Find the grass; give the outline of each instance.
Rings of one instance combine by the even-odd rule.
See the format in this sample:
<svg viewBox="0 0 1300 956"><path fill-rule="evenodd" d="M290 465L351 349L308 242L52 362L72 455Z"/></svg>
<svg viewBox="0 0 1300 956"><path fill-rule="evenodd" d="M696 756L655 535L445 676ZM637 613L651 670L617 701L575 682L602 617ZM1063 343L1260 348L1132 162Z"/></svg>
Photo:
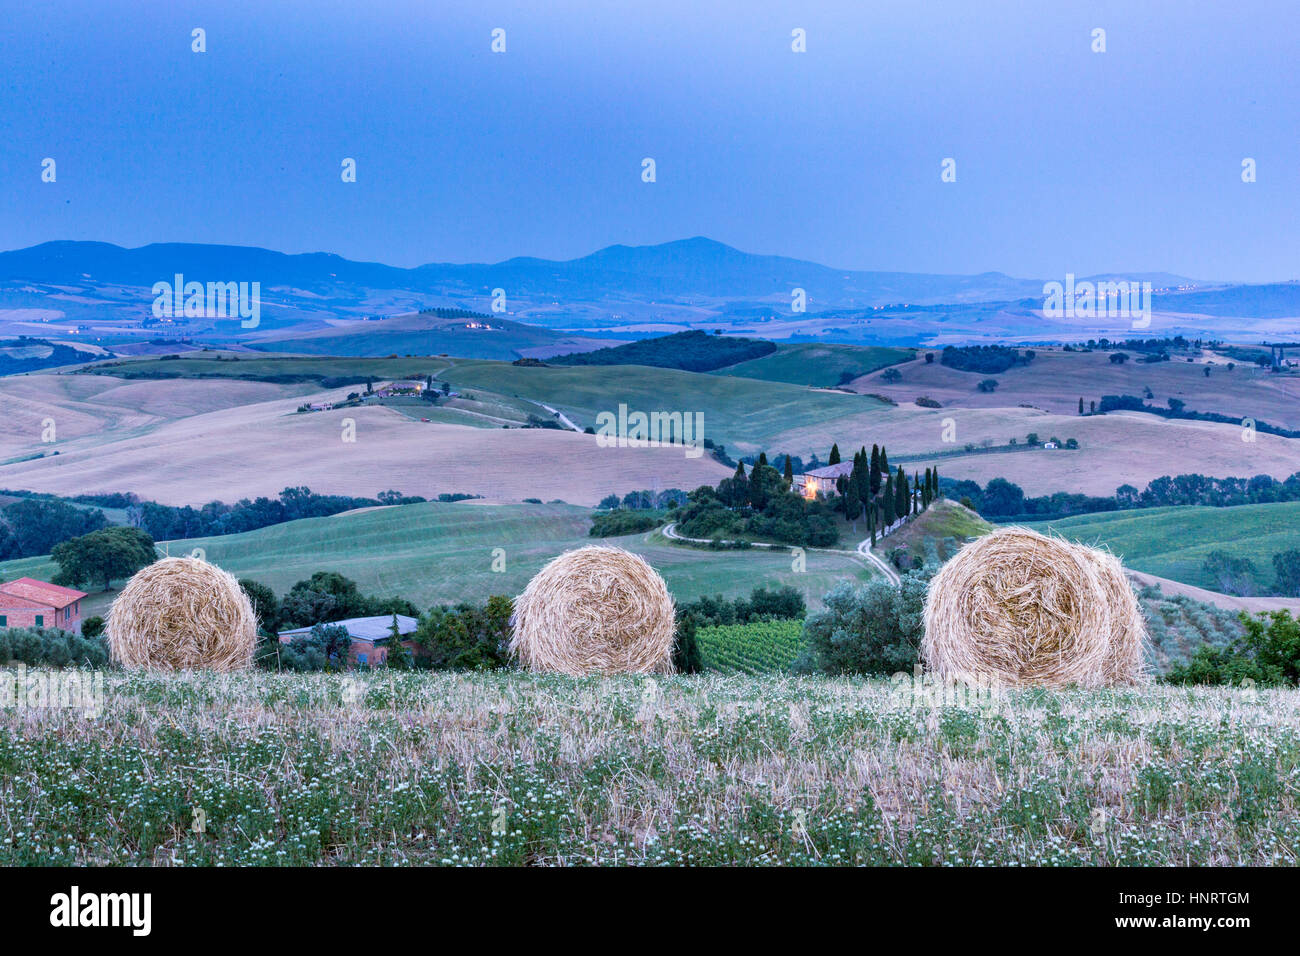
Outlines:
<svg viewBox="0 0 1300 956"><path fill-rule="evenodd" d="M912 360L916 354L914 349L811 343L779 344L777 352L719 370L715 374L826 388L838 386L844 373L853 373L855 377L898 363Z"/></svg>
<svg viewBox="0 0 1300 956"><path fill-rule="evenodd" d="M239 356L239 361L218 360L215 353L190 353L174 360L142 359L106 363L86 368L85 372L129 379L226 379L290 384L380 381L430 376L451 382L457 391L471 395L476 403L500 406L499 410L471 408L509 421L547 413L532 403L545 403L566 413L579 427L595 427L600 412L617 414L620 403L631 411L703 413L705 437L738 453L787 450L803 455L806 449L776 449L772 444L775 437L809 425L826 425L842 418L879 412L889 406L869 396L827 391L812 391L801 385L745 377L636 366L521 367L506 362L438 357L393 358ZM859 349L864 352L892 355L896 349Z"/></svg>
<svg viewBox="0 0 1300 956"><path fill-rule="evenodd" d="M447 319L422 314L399 316L375 322L353 322L303 335L290 331L279 338L261 340L255 347L273 352L302 353L337 356L422 355L445 353L472 358L512 360L525 350L568 346L570 351L584 351L610 344L604 341L563 333L494 316L487 318L490 329L468 328L466 318Z"/></svg>
<svg viewBox="0 0 1300 956"><path fill-rule="evenodd" d="M84 367L81 371L88 374L103 374L126 379L195 378L223 378L248 381L317 382L327 379L347 378L363 383L369 377L378 382L419 377L436 372L450 363L449 359L427 356L408 358L379 358L323 356L319 357L259 355L201 352L190 352L170 361L155 357L113 361Z"/></svg>
<svg viewBox="0 0 1300 956"><path fill-rule="evenodd" d="M1125 692L1019 692L976 709L936 705L886 681L783 677L570 679L517 673L149 676L111 671L104 676L103 713L92 720L73 710L0 708L0 865L684 865L1296 865L1300 825L1300 691L1157 687ZM206 821L195 833L196 808Z"/></svg>
<svg viewBox="0 0 1300 956"><path fill-rule="evenodd" d="M164 543L173 556L202 548L206 558L238 576L256 579L281 594L317 570L336 570L358 582L365 593L405 597L421 608L442 603L481 601L494 594L516 595L546 562L566 550L599 542L587 536L591 511L571 505L485 505L463 502L414 504L290 522L240 534ZM796 586L811 606L820 606L822 596L841 578L869 579L872 573L852 556L808 552L805 572L794 572L788 552L763 550L715 551L677 546L653 532L604 540L644 556L664 577L675 599L685 601L706 595L747 596L754 587ZM28 575L48 580L57 568L45 557L0 563L0 579ZM113 596L98 591L87 601L87 613L102 613ZM492 570L498 557L504 562L504 571Z"/></svg>
<svg viewBox="0 0 1300 956"><path fill-rule="evenodd" d="M1273 582L1272 554L1300 546L1300 501L1221 508L1189 506L1133 510L1086 515L1031 525L1039 530L1048 529L1069 539L1108 546L1129 567L1203 588L1217 590L1220 584L1202 571L1202 564L1210 551L1223 550L1236 557L1253 560L1265 584Z"/></svg>
<svg viewBox="0 0 1300 956"><path fill-rule="evenodd" d="M969 539L987 534L993 527L976 513L956 502L946 499L937 499L927 509L887 536L878 540L877 551L883 554L902 548L907 550L909 558L921 558L923 562L937 557L945 561ZM929 553L931 542L935 551L933 555Z"/></svg>
<svg viewBox="0 0 1300 956"><path fill-rule="evenodd" d="M805 426L887 407L882 402L865 396L817 391L783 383L641 366L600 366L531 368L496 362L458 361L444 376L460 390L485 389L499 394L544 402L565 412L579 427L595 427L601 411L617 414L620 402L631 411L662 411L703 412L704 436L737 451L782 450L768 447L775 435Z"/></svg>
<svg viewBox="0 0 1300 956"><path fill-rule="evenodd" d="M787 672L803 647L803 620L777 620L773 621L704 627L696 631L702 657L707 669L725 674L769 674Z"/></svg>

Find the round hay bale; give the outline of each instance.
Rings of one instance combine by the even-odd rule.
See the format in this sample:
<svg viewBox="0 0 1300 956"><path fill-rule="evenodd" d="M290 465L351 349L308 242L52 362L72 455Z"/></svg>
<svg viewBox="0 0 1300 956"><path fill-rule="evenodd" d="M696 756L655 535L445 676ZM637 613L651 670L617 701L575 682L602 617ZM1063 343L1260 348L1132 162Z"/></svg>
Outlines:
<svg viewBox="0 0 1300 956"><path fill-rule="evenodd" d="M257 642L257 619L248 598L232 574L196 558L169 556L137 572L112 604L104 629L113 659L124 666L166 671L204 669L225 672L249 668Z"/></svg>
<svg viewBox="0 0 1300 956"><path fill-rule="evenodd" d="M1004 686L1093 687L1135 683L1144 679L1145 625L1120 563L1109 553L1042 535L1023 527L1002 528L965 546L930 582L924 613L925 632L920 653L925 664L939 679L960 681L983 680Z"/></svg>
<svg viewBox="0 0 1300 956"><path fill-rule="evenodd" d="M1128 684L1146 680L1148 676L1145 664L1148 638L1145 620L1132 587L1119 560L1107 551L1075 544L1088 560L1098 564L1098 579L1105 589L1105 601L1111 613L1111 635L1105 666L1105 685Z"/></svg>
<svg viewBox="0 0 1300 956"><path fill-rule="evenodd" d="M573 675L629 673L671 673L675 623L675 606L660 575L639 556L614 547L589 546L562 554L539 571L515 602L510 650L529 670Z"/></svg>

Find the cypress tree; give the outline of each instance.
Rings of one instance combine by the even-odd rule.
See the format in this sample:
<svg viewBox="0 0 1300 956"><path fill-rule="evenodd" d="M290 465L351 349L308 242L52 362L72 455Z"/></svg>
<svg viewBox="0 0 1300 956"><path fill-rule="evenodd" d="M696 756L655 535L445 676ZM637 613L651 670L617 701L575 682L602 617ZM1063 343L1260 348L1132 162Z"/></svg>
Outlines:
<svg viewBox="0 0 1300 956"><path fill-rule="evenodd" d="M889 475L891 473L887 457L887 454L884 446L882 444L881 448L880 465L882 477Z"/></svg>
<svg viewBox="0 0 1300 956"><path fill-rule="evenodd" d="M761 451L757 463L757 467L765 467L769 464L766 456L765 451Z"/></svg>
<svg viewBox="0 0 1300 956"><path fill-rule="evenodd" d="M832 448L830 452L828 464L831 465L840 464L841 458L837 443L832 445Z"/></svg>
<svg viewBox="0 0 1300 956"><path fill-rule="evenodd" d="M745 480L746 478L743 461L737 463L736 471L733 474L733 478L737 480Z"/></svg>
<svg viewBox="0 0 1300 956"><path fill-rule="evenodd" d="M896 496L895 507L896 513L898 517L905 517L908 513L908 509L909 499L906 476L901 465L898 468L897 479L895 483L895 492Z"/></svg>
<svg viewBox="0 0 1300 956"><path fill-rule="evenodd" d="M894 486L893 474L889 474L886 478L885 490L883 497L883 524L886 529L893 524L895 519L896 497Z"/></svg>
<svg viewBox="0 0 1300 956"><path fill-rule="evenodd" d="M792 459L788 453L785 460L784 474L783 477L787 488L791 487L793 483Z"/></svg>
<svg viewBox="0 0 1300 956"><path fill-rule="evenodd" d="M1078 406L1078 411L1080 415L1084 415L1084 399L1080 396Z"/></svg>
<svg viewBox="0 0 1300 956"><path fill-rule="evenodd" d="M870 492L873 497L879 493L882 477L880 463L879 449L877 445L873 444L870 460Z"/></svg>

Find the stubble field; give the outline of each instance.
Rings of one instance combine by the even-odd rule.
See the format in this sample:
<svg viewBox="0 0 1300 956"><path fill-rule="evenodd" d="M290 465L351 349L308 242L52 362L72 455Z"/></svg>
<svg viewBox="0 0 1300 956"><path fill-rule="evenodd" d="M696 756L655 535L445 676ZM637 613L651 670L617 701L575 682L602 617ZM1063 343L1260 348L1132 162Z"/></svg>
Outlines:
<svg viewBox="0 0 1300 956"><path fill-rule="evenodd" d="M148 676L108 672L101 715L51 709L0 708L0 865L686 864L1065 865L1295 865L1300 838L1300 697L1298 691L1154 688L1104 692L1018 692L985 707L935 706L889 682L848 679L709 677L577 679L509 673L451 674Z"/></svg>

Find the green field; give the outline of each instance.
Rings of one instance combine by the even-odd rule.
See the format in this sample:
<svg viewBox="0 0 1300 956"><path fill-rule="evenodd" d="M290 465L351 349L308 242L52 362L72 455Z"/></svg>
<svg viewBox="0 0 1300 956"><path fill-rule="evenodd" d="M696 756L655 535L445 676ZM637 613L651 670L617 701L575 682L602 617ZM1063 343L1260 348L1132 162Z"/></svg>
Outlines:
<svg viewBox="0 0 1300 956"><path fill-rule="evenodd" d="M1281 551L1300 547L1300 501L1221 508L1207 507L1173 507L1112 512L1081 516L1030 525L1040 531L1048 530L1085 544L1106 545L1129 567L1199 587L1217 590L1218 584L1202 572L1202 565L1209 552L1221 549L1238 558L1252 559L1266 583L1274 581L1272 555Z"/></svg>
<svg viewBox="0 0 1300 956"><path fill-rule="evenodd" d="M239 380L283 382L320 382L327 379L346 379L363 383L369 377L376 382L417 377L434 374L451 363L448 358L435 356L404 358L325 357L281 356L237 353L189 352L176 359L147 358L110 361L83 367L82 372L89 374L104 374L127 379L192 378L227 378Z"/></svg>
<svg viewBox="0 0 1300 956"><path fill-rule="evenodd" d="M379 865L1083 865L1092 866L1295 865L1300 838L1300 691L1156 686L1119 692L1018 692L976 708L950 706L882 680L771 677L569 678L502 671L485 673L211 674L153 675L102 671L102 707L93 719L65 708L0 707L0 865L236 866ZM195 807L203 809L206 827L194 832Z"/></svg>
<svg viewBox="0 0 1300 956"><path fill-rule="evenodd" d="M803 620L777 620L699 628L696 635L706 669L726 674L769 674L787 672L803 647Z"/></svg>
<svg viewBox="0 0 1300 956"><path fill-rule="evenodd" d="M874 398L840 392L816 391L778 381L638 366L524 367L505 362L427 356L411 358L267 357L240 355L237 362L228 357L218 360L215 353L191 353L174 360L144 359L104 363L85 368L87 374L103 374L130 379L185 378L220 378L287 383L310 382L333 385L432 376L471 396L475 405L502 406L505 418L513 420L521 413L547 414L533 403L542 402L565 412L579 427L596 426L599 412L617 413L621 403L631 411L677 411L704 415L704 436L737 452L746 453L766 449L773 436L798 428L888 407ZM461 417L444 415L439 419L461 423ZM863 351L892 353L901 350L873 349Z"/></svg>
<svg viewBox="0 0 1300 956"><path fill-rule="evenodd" d="M482 505L459 502L414 504L290 522L240 534L164 543L173 556L202 548L207 559L241 577L255 578L281 594L317 570L335 570L358 582L365 593L407 598L423 609L436 604L483 600L493 594L518 595L539 567L563 551L599 542L587 536L591 511L571 505ZM754 587L797 587L811 608L820 606L822 596L840 579L868 580L873 572L848 555L807 552L807 571L795 573L788 552L767 550L715 551L673 545L654 532L605 540L642 555L663 575L676 600L685 601L706 595L747 596ZM0 579L28 575L48 580L57 568L45 557L0 563ZM87 603L87 614L102 613L113 595L96 592ZM493 571L494 557L504 561L504 571Z"/></svg>
<svg viewBox="0 0 1300 956"><path fill-rule="evenodd" d="M776 353L721 369L714 374L825 388L838 386L844 373L852 372L856 377L890 365L912 360L916 354L914 349L812 343L780 344Z"/></svg>
<svg viewBox="0 0 1300 956"><path fill-rule="evenodd" d="M347 334L326 334L288 337L259 344L267 350L332 356L423 355L446 353L472 358L511 360L523 350L550 346L567 337L549 330L496 320L494 324L506 327L486 332L471 332L465 329L424 327L398 319L351 328ZM577 349L594 347L589 340Z"/></svg>
<svg viewBox="0 0 1300 956"><path fill-rule="evenodd" d="M900 548L906 548L909 558L920 558L923 562L937 557L943 561L952 556L947 549L961 546L969 539L987 534L993 527L976 513L949 499L939 499L923 512L880 541L876 550L883 555Z"/></svg>
<svg viewBox="0 0 1300 956"><path fill-rule="evenodd" d="M579 427L595 426L599 412L617 413L620 402L631 411L673 410L704 414L704 436L725 445L729 451L783 450L767 448L772 436L805 426L887 407L874 398L836 392L816 391L790 384L642 366L607 366L530 368L495 362L458 361L443 376L461 390L478 388L504 395L544 402L565 412Z"/></svg>

